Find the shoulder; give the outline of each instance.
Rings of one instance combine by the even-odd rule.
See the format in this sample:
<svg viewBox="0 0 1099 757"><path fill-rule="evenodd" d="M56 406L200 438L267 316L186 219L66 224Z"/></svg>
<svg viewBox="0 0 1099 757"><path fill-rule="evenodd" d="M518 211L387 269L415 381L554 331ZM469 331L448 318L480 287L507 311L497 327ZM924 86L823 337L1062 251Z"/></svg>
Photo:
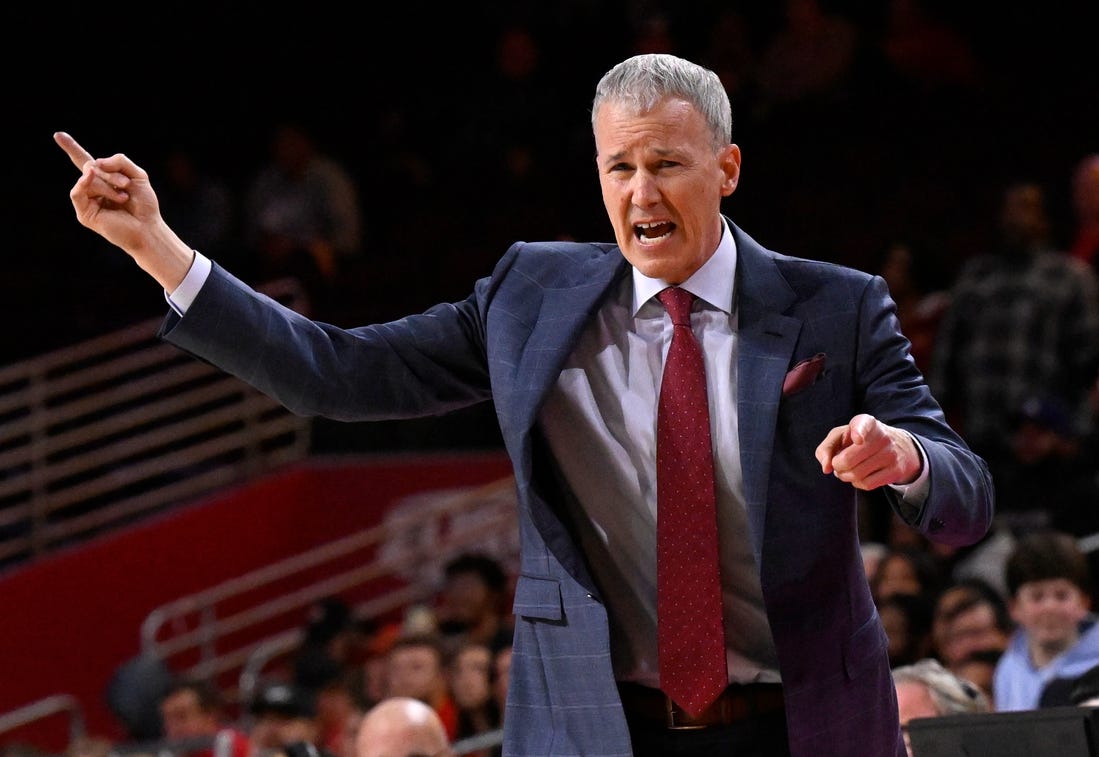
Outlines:
<svg viewBox="0 0 1099 757"><path fill-rule="evenodd" d="M528 259L540 258L585 260L603 257L612 251L619 249L616 244L610 243L559 241L536 241L532 242L520 241L513 243L508 253L520 254Z"/></svg>
<svg viewBox="0 0 1099 757"><path fill-rule="evenodd" d="M520 242L513 243L501 260L501 266L510 272L520 271L539 278L555 272L572 272L583 266L605 261L609 255L613 255L619 260L624 260L617 245L609 243L594 243L563 241Z"/></svg>
<svg viewBox="0 0 1099 757"><path fill-rule="evenodd" d="M864 285L874 278L874 274L846 265L822 260L793 256L775 252L771 252L774 262L790 281L845 281Z"/></svg>
<svg viewBox="0 0 1099 757"><path fill-rule="evenodd" d="M734 236L737 246L740 267L747 277L757 272L762 267L773 267L793 288L813 287L825 283L846 282L861 288L877 277L870 273L850 266L802 255L795 255L776 251L763 246L734 224Z"/></svg>

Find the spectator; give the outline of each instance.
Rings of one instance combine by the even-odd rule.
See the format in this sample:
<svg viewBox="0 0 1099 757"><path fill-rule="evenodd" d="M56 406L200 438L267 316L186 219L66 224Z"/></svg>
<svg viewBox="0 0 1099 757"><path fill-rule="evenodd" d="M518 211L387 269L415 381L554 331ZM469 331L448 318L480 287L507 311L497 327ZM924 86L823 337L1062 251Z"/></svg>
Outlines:
<svg viewBox="0 0 1099 757"><path fill-rule="evenodd" d="M249 739L244 732L228 724L224 709L224 703L220 690L210 681L188 678L178 678L172 682L159 703L164 739L175 743L174 754L178 757L189 754L193 757L248 757L250 750Z"/></svg>
<svg viewBox="0 0 1099 757"><path fill-rule="evenodd" d="M316 681L312 690L315 700L318 735L317 742L327 750L337 755L349 748L346 742L350 724L358 722L363 713L362 698L360 694L361 680L361 669L355 668L336 667L331 669L330 673L326 679Z"/></svg>
<svg viewBox="0 0 1099 757"><path fill-rule="evenodd" d="M1093 271L1052 247L1043 188L1030 182L1008 186L1003 196L997 248L967 261L951 290L951 300L936 338L931 381L932 389L967 442L988 461L999 491L1007 468L1013 465L1010 423L1029 396L1054 395L1069 408L1073 418L1082 410L1095 377L1099 337L1099 291Z"/></svg>
<svg viewBox="0 0 1099 757"><path fill-rule="evenodd" d="M432 708L416 698L404 697L388 697L373 707L363 717L356 737L357 757L452 757L454 753L451 749L445 727L438 715Z"/></svg>
<svg viewBox="0 0 1099 757"><path fill-rule="evenodd" d="M358 665L366 640L366 635L355 618L351 608L343 599L334 596L322 598L309 607L302 644L293 659L293 675L295 683L307 689L317 690L339 676L343 671Z"/></svg>
<svg viewBox="0 0 1099 757"><path fill-rule="evenodd" d="M437 634L404 635L395 641L388 654L386 697L412 697L430 705L440 717L445 726L448 740L456 738L458 713L456 704L450 692L446 674L446 658L442 641Z"/></svg>
<svg viewBox="0 0 1099 757"><path fill-rule="evenodd" d="M245 242L254 255L252 275L258 282L289 275L299 278L318 304L330 304L319 294L327 294L341 272L361 255L362 214L357 186L351 174L337 160L321 151L310 131L301 124L285 121L276 126L270 140L270 159L251 180L245 198Z"/></svg>
<svg viewBox="0 0 1099 757"><path fill-rule="evenodd" d="M1026 535L1020 539L1006 566L1006 578L1010 593L1010 610L1017 627L995 670L993 686L995 708L1000 711L1033 709L1038 707L1043 688L1055 678L1075 677L1099 663L1099 625L1091 611L1091 578L1086 557L1070 535L1049 529Z"/></svg>
<svg viewBox="0 0 1099 757"><path fill-rule="evenodd" d="M497 558L481 553L465 553L453 558L444 566L444 583L435 608L435 615L440 631L456 648L464 642L471 641L483 643L495 651L511 643L513 630L505 610L505 603L508 596L508 577Z"/></svg>
<svg viewBox="0 0 1099 757"><path fill-rule="evenodd" d="M398 622L389 622L372 629L364 644L362 661L360 666L361 676L361 693L364 707L368 708L379 702L387 695L388 657L393 645L402 633L402 624Z"/></svg>
<svg viewBox="0 0 1099 757"><path fill-rule="evenodd" d="M502 724L501 709L493 695L494 676L493 669L493 650L481 642L468 642L453 655L448 668L448 685L458 711L457 739L463 739L495 730ZM487 757L487 753L479 753L479 757Z"/></svg>
<svg viewBox="0 0 1099 757"><path fill-rule="evenodd" d="M318 752L320 757L336 757L320 744L320 732L314 698L309 692L292 684L277 682L263 687L252 702L249 709L253 720L249 733L252 744L252 757L263 757L272 750L283 752L286 757L318 757L310 752Z"/></svg>
<svg viewBox="0 0 1099 757"><path fill-rule="evenodd" d="M1005 599L992 585L980 579L972 578L959 581L947 588L938 596L933 610L932 631L932 653L949 669L958 672L958 666L978 653L992 651L998 656L1005 650L1014 627Z"/></svg>
<svg viewBox="0 0 1099 757"><path fill-rule="evenodd" d="M922 595L930 598L938 595L943 580L941 567L934 556L920 548L903 547L891 549L879 564L871 580L871 589L877 603L896 594Z"/></svg>
<svg viewBox="0 0 1099 757"><path fill-rule="evenodd" d="M972 714L989 712L991 708L988 698L971 682L947 670L937 660L927 658L894 669L893 674L897 698L900 720L909 757L913 754L907 731L909 721L919 718L971 713Z"/></svg>
<svg viewBox="0 0 1099 757"><path fill-rule="evenodd" d="M889 656L892 667L910 664L928 655L932 647L932 602L928 596L920 594L894 593L885 598L878 603L878 608L889 643Z"/></svg>

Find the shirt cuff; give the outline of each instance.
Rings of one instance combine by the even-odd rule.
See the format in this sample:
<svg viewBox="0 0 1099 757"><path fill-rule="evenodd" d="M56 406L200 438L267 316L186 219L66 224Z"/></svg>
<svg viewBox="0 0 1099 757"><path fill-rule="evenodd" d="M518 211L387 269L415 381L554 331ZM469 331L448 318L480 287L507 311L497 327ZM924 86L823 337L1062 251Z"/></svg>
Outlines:
<svg viewBox="0 0 1099 757"><path fill-rule="evenodd" d="M930 476L928 458L919 440L907 431L917 449L921 462L921 469L917 478L909 484L891 484L890 486L901 498L907 504L921 506L929 494L929 482Z"/></svg>
<svg viewBox="0 0 1099 757"><path fill-rule="evenodd" d="M182 282L170 293L165 290L165 299L176 313L183 316L191 305L211 272L212 266L210 259L195 250L191 267Z"/></svg>

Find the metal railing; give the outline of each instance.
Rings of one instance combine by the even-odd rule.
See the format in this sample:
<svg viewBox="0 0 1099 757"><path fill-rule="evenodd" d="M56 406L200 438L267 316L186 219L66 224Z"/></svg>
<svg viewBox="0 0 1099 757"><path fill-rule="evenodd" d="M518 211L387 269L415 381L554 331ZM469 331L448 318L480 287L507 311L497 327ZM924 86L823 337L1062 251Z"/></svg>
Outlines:
<svg viewBox="0 0 1099 757"><path fill-rule="evenodd" d="M6 713L0 714L0 735L15 731L31 723L62 714L67 717L69 740L71 744L86 736L83 709L76 698L67 694L56 694L41 699Z"/></svg>
<svg viewBox="0 0 1099 757"><path fill-rule="evenodd" d="M36 559L171 506L256 477L309 455L311 421L294 415L243 382L158 339L158 318L0 369L0 566ZM390 512L384 523L158 607L148 614L140 630L142 651L193 675L236 675L237 689L226 692L230 699L250 694L266 665L300 645L303 610L321 598L381 583L386 590L353 606L357 617L370 619L427 599L436 589L443 559L464 549L492 550L507 562L519 554L512 478L471 490L423 493ZM0 733L12 732L46 718L68 714L71 742L84 736L84 717L78 701L69 694L56 694L0 715ZM301 313L308 305L298 282L286 278L257 288Z"/></svg>
<svg viewBox="0 0 1099 757"><path fill-rule="evenodd" d="M429 601L437 591L445 562L463 551L492 553L508 571L518 568L518 536L514 481L510 476L478 487L422 492L397 503L380 524L152 609L140 627L142 654L159 660L170 670L213 680L227 675L237 684L223 689L227 701L239 704L249 701L271 663L294 653L305 637L300 623L310 605L327 596L354 593L381 581L386 590L352 604L355 617L361 620L385 618L393 611ZM0 715L0 735L63 712L70 713L70 731L73 741L85 734L80 704L71 696L58 694ZM142 750L138 745L117 745L119 753ZM260 633L272 620L282 624L276 631ZM361 560L362 564L340 569L339 564ZM246 641L226 643L236 635ZM293 589L283 590L284 583L296 584ZM235 608L223 615L221 607ZM300 582L315 573L320 577Z"/></svg>
<svg viewBox="0 0 1099 757"><path fill-rule="evenodd" d="M184 500L189 500L303 458L309 451L310 420L292 414L241 381L156 338L160 321L159 317L0 369L0 566L33 559ZM259 287L262 291L298 311L305 311L306 298L296 280L284 279Z"/></svg>
<svg viewBox="0 0 1099 757"><path fill-rule="evenodd" d="M239 683L224 692L230 701L248 701L268 664L295 651L303 639L301 620L314 602L329 596L364 596L350 604L356 617L365 620L383 618L393 611L430 599L439 588L442 563L461 552L473 550L491 552L508 569L518 562L518 535L513 477L507 477L477 488L424 492L395 505L382 523L162 605L149 612L140 629L142 654L163 661L167 667L212 680L230 675ZM379 584L386 590L363 597Z"/></svg>

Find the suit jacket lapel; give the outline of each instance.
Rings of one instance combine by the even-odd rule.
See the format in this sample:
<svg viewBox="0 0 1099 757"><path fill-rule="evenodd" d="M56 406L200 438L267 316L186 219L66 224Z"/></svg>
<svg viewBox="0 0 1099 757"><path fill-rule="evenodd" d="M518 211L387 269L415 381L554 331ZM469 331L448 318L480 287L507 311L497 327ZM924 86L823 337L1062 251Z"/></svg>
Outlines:
<svg viewBox="0 0 1099 757"><path fill-rule="evenodd" d="M585 326L613 283L630 269L617 247L605 254L578 266L564 278L559 286L545 289L529 340L523 352L517 375L522 376L525 383L524 399L518 408L519 418L518 428L529 430L534 423L536 415Z"/></svg>
<svg viewBox="0 0 1099 757"><path fill-rule="evenodd" d="M771 458L774 446L775 428L782 385L802 324L800 320L783 314L795 302L795 294L777 268L771 255L738 227L731 225L737 248L736 304L738 316L737 404L745 499L757 564L761 564L762 546Z"/></svg>

